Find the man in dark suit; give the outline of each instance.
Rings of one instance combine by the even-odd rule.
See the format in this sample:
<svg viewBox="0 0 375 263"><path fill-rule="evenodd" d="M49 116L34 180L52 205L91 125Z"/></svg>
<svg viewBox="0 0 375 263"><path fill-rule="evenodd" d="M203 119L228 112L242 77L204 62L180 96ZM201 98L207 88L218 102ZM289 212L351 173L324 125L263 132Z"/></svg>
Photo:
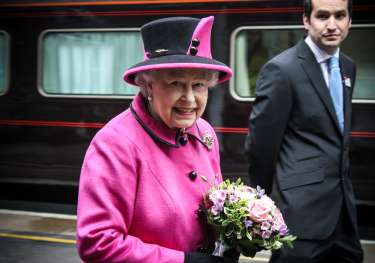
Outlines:
<svg viewBox="0 0 375 263"><path fill-rule="evenodd" d="M349 146L351 111L351 101L356 73L356 68L352 60L340 52L339 47L341 43L347 36L351 23L352 2L348 0L305 0L303 20L308 36L296 45L267 62L263 67L257 82L256 95L249 122L249 132L246 143L250 164L249 172L251 185L261 185L273 198L282 211L291 233L297 236L294 249L284 248L273 253L270 262L305 263L314 262L362 262L363 254L359 239L356 217L355 202L350 178L349 155ZM335 67L333 62L335 58L339 65Z"/></svg>

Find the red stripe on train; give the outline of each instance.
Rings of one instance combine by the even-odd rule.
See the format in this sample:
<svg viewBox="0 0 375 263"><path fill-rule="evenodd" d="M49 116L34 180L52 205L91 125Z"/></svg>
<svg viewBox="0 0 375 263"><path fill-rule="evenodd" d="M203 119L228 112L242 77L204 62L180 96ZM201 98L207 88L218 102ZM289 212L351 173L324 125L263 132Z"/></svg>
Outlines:
<svg viewBox="0 0 375 263"><path fill-rule="evenodd" d="M279 14L288 13L302 13L303 10L302 7L287 7L285 8L282 7L278 8L238 8L216 9L200 9L166 10L135 10L113 11L105 11L99 12L89 11L85 12L85 11L80 12L74 11L57 11L35 12L26 12L14 13L1 13L0 17L37 17L60 16L82 17L89 16L142 16L147 15L151 16L162 15L184 15L188 14L193 15L202 15L225 14L268 14L281 13ZM375 6L365 6L361 6L355 7L355 11L363 11L367 12L375 9Z"/></svg>
<svg viewBox="0 0 375 263"><path fill-rule="evenodd" d="M73 1L69 1L59 2L55 1L45 2L39 1L41 2L27 3L17 3L15 0L15 3L0 3L0 7L26 8L33 7L61 7L84 6L103 6L126 5L124 6L131 5L156 4L185 4L203 3L201 4L210 3L242 3L246 1L242 0L208 0L204 1L198 0L181 0L177 2L173 0L135 0L131 1ZM245 2L268 2L272 2L272 0L248 0ZM367 6L354 6L355 11L367 9Z"/></svg>
<svg viewBox="0 0 375 263"><path fill-rule="evenodd" d="M135 0L131 1L83 1L71 2L73 1L56 2L52 1L48 2L24 3L8 3L0 4L0 7L55 7L78 6L86 6L119 5L131 5L152 4L179 4L202 3L224 3L229 2L231 3L242 2L245 0L208 0L204 1L198 0L181 0L177 2L174 0ZM247 0L247 2L269 2L273 0Z"/></svg>
<svg viewBox="0 0 375 263"><path fill-rule="evenodd" d="M198 15L221 14L254 14L277 13L301 13L303 8L297 7L287 8L249 8L207 9L190 9L168 10L135 10L113 11L96 11L98 12L90 11L84 11L80 12L74 11L53 11L39 12L17 13L1 13L0 17L34 17L57 16L76 16L81 17L90 16L133 16L156 15L174 15L193 14Z"/></svg>
<svg viewBox="0 0 375 263"><path fill-rule="evenodd" d="M23 120L0 120L0 125L15 126L33 126L38 127L42 126L53 127L65 127L88 128L95 128L99 129L105 125L105 123L93 122L78 122L56 121L45 121ZM224 133L245 134L248 132L248 128L238 127L214 127L215 131L219 133ZM375 138L375 132L365 131L351 131L351 137L366 138Z"/></svg>
<svg viewBox="0 0 375 263"><path fill-rule="evenodd" d="M60 127L69 127L90 128L100 128L104 126L104 123L96 123L78 122L74 122L54 121L41 121L21 120L0 120L0 125L21 126L39 126Z"/></svg>

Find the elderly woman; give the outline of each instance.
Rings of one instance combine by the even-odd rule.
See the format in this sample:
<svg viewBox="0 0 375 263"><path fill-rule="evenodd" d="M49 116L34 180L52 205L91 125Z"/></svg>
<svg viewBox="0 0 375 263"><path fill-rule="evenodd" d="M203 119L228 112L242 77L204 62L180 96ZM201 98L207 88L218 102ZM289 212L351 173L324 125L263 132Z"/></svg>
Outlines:
<svg viewBox="0 0 375 263"><path fill-rule="evenodd" d="M79 254L85 262L146 262L155 263L174 262L178 263L221 262L236 262L239 260L217 257L204 253L213 243L209 241L207 228L197 214L197 210L204 194L210 187L222 180L220 168L218 143L213 128L201 118L207 103L208 89L230 78L233 72L227 66L211 58L210 39L213 17L199 19L183 17L176 17L157 20L143 26L141 30L145 51L145 60L125 72L124 80L140 87L141 92L135 97L129 109L115 117L96 134L87 151L81 173L78 206L77 229L77 241Z"/></svg>

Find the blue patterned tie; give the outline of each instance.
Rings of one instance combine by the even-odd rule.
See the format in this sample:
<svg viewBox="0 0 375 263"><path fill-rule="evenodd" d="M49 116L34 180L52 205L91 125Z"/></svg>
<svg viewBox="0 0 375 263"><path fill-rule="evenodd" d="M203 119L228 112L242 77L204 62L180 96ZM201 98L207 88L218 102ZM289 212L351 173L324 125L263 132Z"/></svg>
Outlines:
<svg viewBox="0 0 375 263"><path fill-rule="evenodd" d="M341 132L343 132L344 125L343 106L343 91L342 80L340 71L338 58L333 56L329 59L328 63L328 67L330 75L329 82L329 87L330 93L335 109Z"/></svg>

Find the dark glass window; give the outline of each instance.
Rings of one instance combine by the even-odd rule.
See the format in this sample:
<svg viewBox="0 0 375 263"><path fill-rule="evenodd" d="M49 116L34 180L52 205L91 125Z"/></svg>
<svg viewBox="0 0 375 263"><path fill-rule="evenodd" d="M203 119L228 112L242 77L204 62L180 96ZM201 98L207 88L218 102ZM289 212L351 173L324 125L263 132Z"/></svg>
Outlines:
<svg viewBox="0 0 375 263"><path fill-rule="evenodd" d="M0 95L5 93L7 89L8 83L8 78L9 62L8 58L9 54L9 38L7 34L3 31L0 31Z"/></svg>

